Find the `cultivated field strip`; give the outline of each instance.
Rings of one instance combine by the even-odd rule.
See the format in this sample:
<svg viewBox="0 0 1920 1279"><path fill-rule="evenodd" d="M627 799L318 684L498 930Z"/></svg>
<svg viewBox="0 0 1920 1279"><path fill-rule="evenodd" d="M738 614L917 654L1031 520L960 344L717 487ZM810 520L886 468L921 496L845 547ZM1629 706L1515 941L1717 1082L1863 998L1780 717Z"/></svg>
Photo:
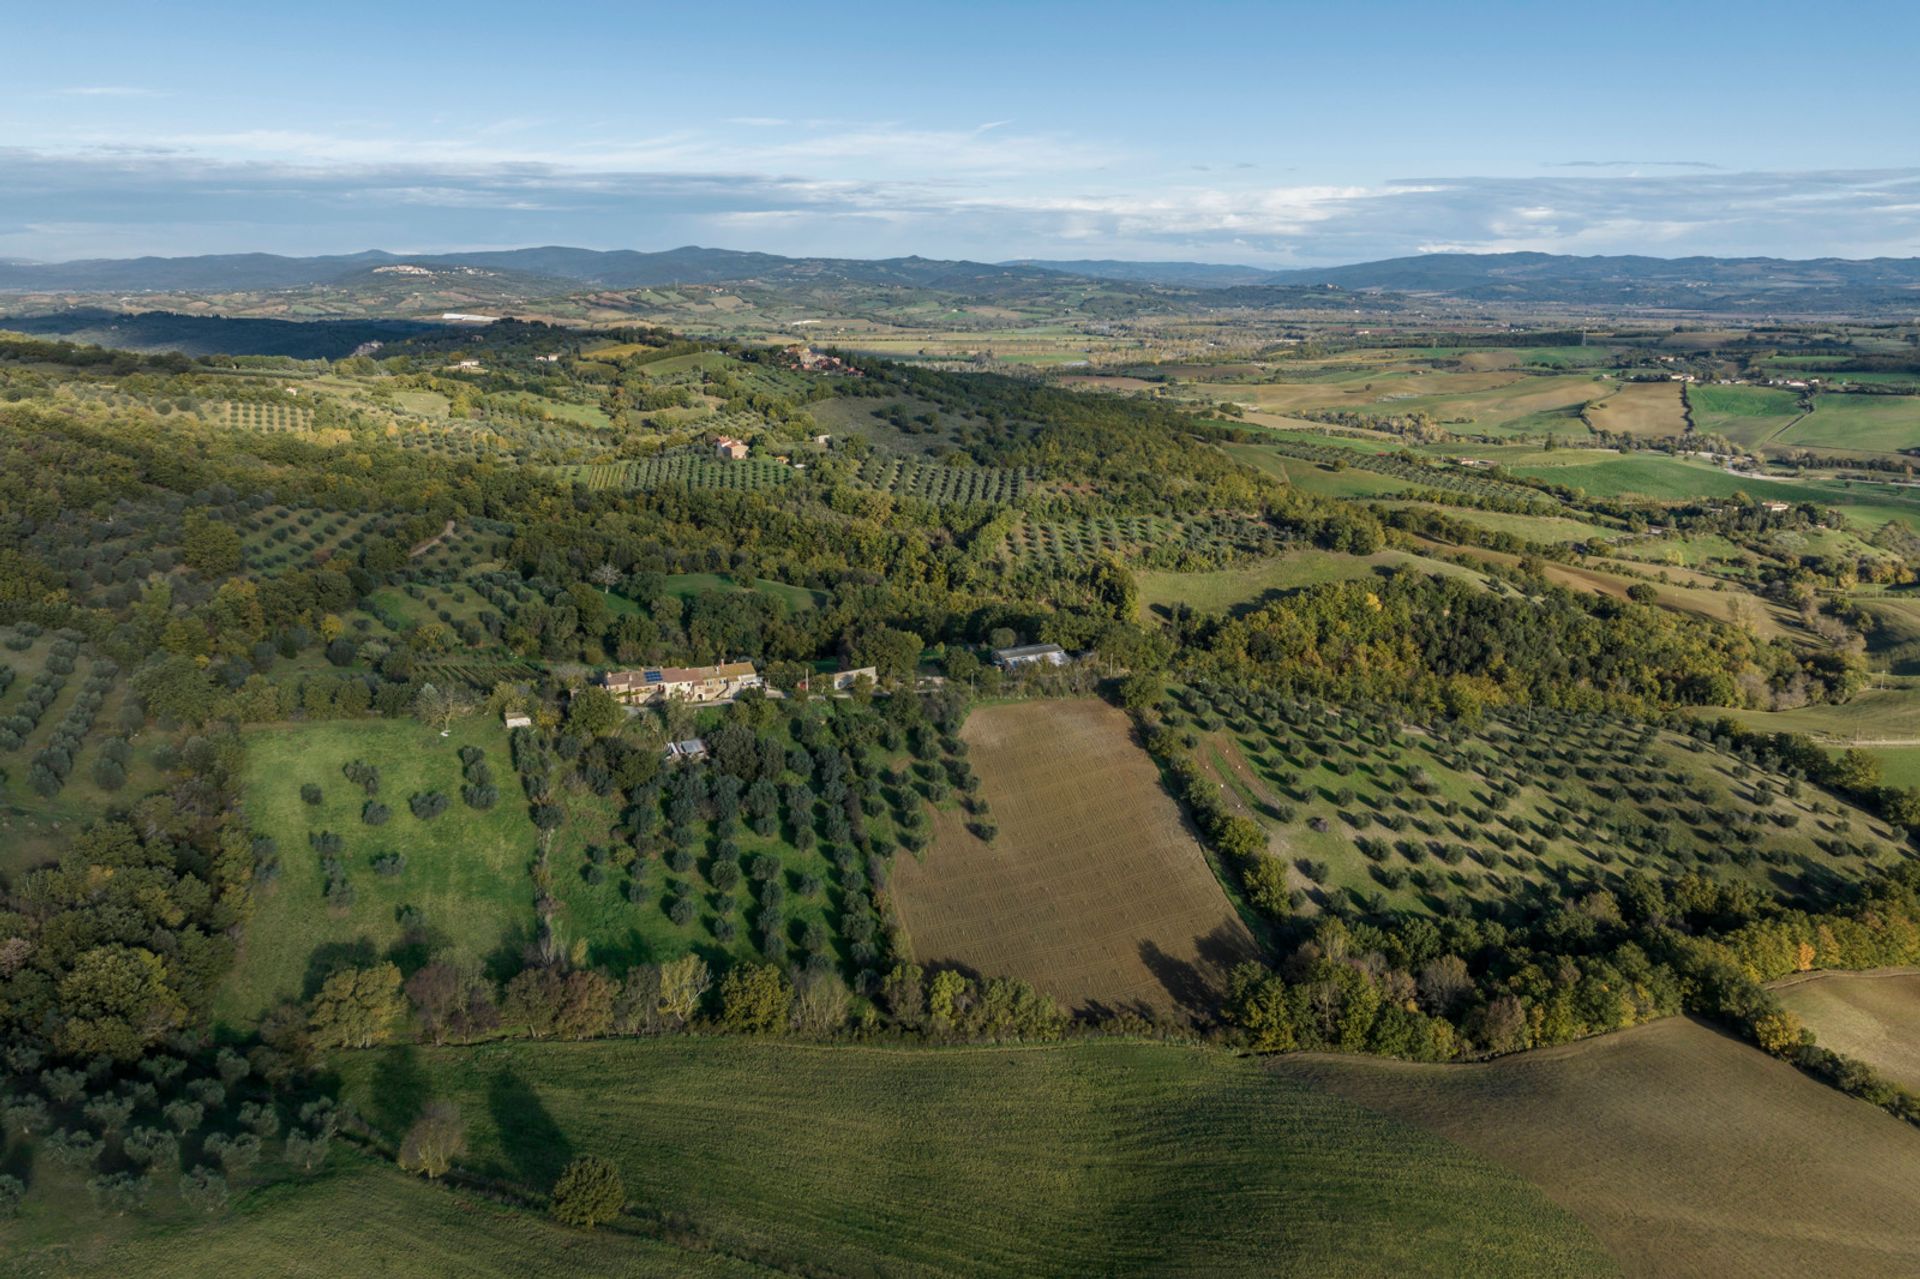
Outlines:
<svg viewBox="0 0 1920 1279"><path fill-rule="evenodd" d="M970 834L956 815L937 814L934 844L921 860L900 859L895 872L896 900L919 962L1024 977L1075 1009L1199 1010L1213 1003L1227 966L1253 953L1252 939L1234 912L1172 800L1161 791L1152 762L1131 740L1127 717L1102 702L1078 701L995 706L974 711L963 733L1001 832L991 846Z"/></svg>

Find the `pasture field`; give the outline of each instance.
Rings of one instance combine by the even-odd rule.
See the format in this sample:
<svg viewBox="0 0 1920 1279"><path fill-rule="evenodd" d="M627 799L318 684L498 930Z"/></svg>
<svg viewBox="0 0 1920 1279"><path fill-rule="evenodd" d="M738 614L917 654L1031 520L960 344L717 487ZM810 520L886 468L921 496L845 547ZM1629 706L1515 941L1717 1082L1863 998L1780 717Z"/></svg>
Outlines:
<svg viewBox="0 0 1920 1279"><path fill-rule="evenodd" d="M1224 446L1229 455L1283 479L1301 482L1310 468L1327 468L1334 483L1355 485L1350 490L1326 492L1327 496L1371 496L1414 489L1440 490L1475 497L1526 503L1546 510L1557 504L1551 495L1495 478L1479 471L1351 449L1332 442L1276 435L1271 441L1258 444L1233 444ZM1349 471L1369 473L1363 479L1349 480ZM1390 487L1379 485L1381 477L1397 482Z"/></svg>
<svg viewBox="0 0 1920 1279"><path fill-rule="evenodd" d="M1920 397L1887 395L1823 394L1816 397L1814 412L1787 431L1776 441L1782 445L1807 446L1886 452L1896 452L1920 446Z"/></svg>
<svg viewBox="0 0 1920 1279"><path fill-rule="evenodd" d="M1713 588L1714 579L1679 568L1615 564L1610 572L1605 561L1597 561L1598 566L1544 561L1539 569L1546 580L1572 590L1624 599L1636 584L1651 587L1656 605L1717 622L1750 625L1761 638L1780 638L1802 633L1797 615L1785 606L1736 587ZM1416 541L1439 552L1463 555L1475 560L1512 567L1522 562L1520 555L1472 546L1457 547L1423 538ZM1645 581L1624 571L1629 567L1656 574L1655 580ZM1658 580L1661 574L1670 580Z"/></svg>
<svg viewBox="0 0 1920 1279"><path fill-rule="evenodd" d="M1541 515L1482 510L1466 507L1453 507L1421 502L1390 503L1395 507L1424 509L1491 532L1508 534L1526 541L1544 544L1575 542L1603 542L1623 535L1621 530L1570 516Z"/></svg>
<svg viewBox="0 0 1920 1279"><path fill-rule="evenodd" d="M816 608L825 602L826 594L806 588L758 578L743 583L731 575L719 573L687 573L667 575L666 592L687 601L709 591L758 593L774 601L788 612Z"/></svg>
<svg viewBox="0 0 1920 1279"><path fill-rule="evenodd" d="M1865 689L1843 704L1817 704L1781 711L1704 708L1696 713L1710 718L1731 717L1753 731L1803 733L1834 747L1880 743L1920 743L1920 690L1908 679L1890 679Z"/></svg>
<svg viewBox="0 0 1920 1279"><path fill-rule="evenodd" d="M1556 450L1553 462L1521 461L1510 466L1516 473L1567 486L1594 497L1636 496L1662 502L1728 496L1740 491L1757 498L1774 498L1795 502L1810 499L1807 486L1794 482L1733 475L1708 463L1651 453L1622 454L1579 450Z"/></svg>
<svg viewBox="0 0 1920 1279"><path fill-rule="evenodd" d="M1799 396L1793 391L1757 386L1696 385L1688 387L1687 395L1696 431L1702 434L1721 435L1735 443L1751 448L1766 442L1801 416Z"/></svg>
<svg viewBox="0 0 1920 1279"><path fill-rule="evenodd" d="M1676 437L1686 433L1687 424L1680 383L1671 381L1622 383L1612 394L1585 406L1586 419L1594 428L1616 433L1653 438Z"/></svg>
<svg viewBox="0 0 1920 1279"><path fill-rule="evenodd" d="M483 964L504 946L514 953L533 930L533 892L527 869L539 846L512 768L506 732L495 717L475 716L456 721L448 738L412 720L354 720L249 728L242 798L250 826L277 846L278 877L255 891L255 906L240 954L214 1011L227 1024L250 1024L279 999L301 997L333 960L358 955L381 959L409 944L398 914L407 905L424 910L426 935L461 959ZM460 746L483 749L501 794L492 809L482 812L463 803ZM322 854L308 836L331 831L343 841L338 863L352 891L350 902L330 901ZM436 790L450 801L442 814L423 821L409 809L410 796ZM342 771L354 759L379 769L379 793L372 799ZM405 856L405 868L390 876L376 870L373 859L392 852ZM384 825L366 825L362 810L375 800L391 811ZM322 803L307 804L300 793L308 782L321 787Z"/></svg>
<svg viewBox="0 0 1920 1279"><path fill-rule="evenodd" d="M1792 975L1770 985L1782 1003L1813 1031L1820 1046L1863 1061L1889 1080L1911 1090L1920 1091L1920 970L1904 968L1849 972L1816 972Z"/></svg>
<svg viewBox="0 0 1920 1279"><path fill-rule="evenodd" d="M1525 1182L1446 1142L1242 1058L1204 1050L1126 1043L943 1049L676 1038L341 1054L332 1059L348 1095L383 1133L398 1135L427 1097L456 1102L468 1122L471 1166L542 1191L572 1154L592 1152L617 1162L633 1201L703 1249L784 1272L988 1276L1045 1274L1588 1275L1612 1270L1588 1233Z"/></svg>
<svg viewBox="0 0 1920 1279"><path fill-rule="evenodd" d="M1536 1184L1549 1199L1587 1224L1627 1275L1896 1276L1920 1271L1920 1131L1716 1030L1677 1017L1570 1045L1530 1051L1483 1064L1431 1066L1355 1057L1302 1056L1273 1059L1275 1075L1322 1088L1458 1143Z"/></svg>
<svg viewBox="0 0 1920 1279"><path fill-rule="evenodd" d="M389 1275L409 1279L456 1275L490 1279L549 1279L577 1275L756 1277L767 1273L752 1262L602 1229L593 1233L567 1229L542 1216L424 1180L351 1152L340 1152L317 1176L272 1183L235 1198L231 1212L215 1218L183 1206L171 1212L157 1205L138 1217L106 1217L78 1206L87 1192L73 1186L74 1216L61 1221L50 1202L23 1215L4 1266L6 1274L24 1279L112 1279L132 1273L157 1279L195 1279L215 1272L283 1279L331 1279L342 1274ZM72 1230L76 1219L88 1227L81 1235Z"/></svg>
<svg viewBox="0 0 1920 1279"><path fill-rule="evenodd" d="M933 845L919 858L896 859L894 900L917 962L1025 978L1074 1010L1133 1008L1206 1015L1217 999L1226 969L1255 948L1175 802L1162 790L1153 761L1132 741L1132 726L1125 714L1101 701L1079 700L1018 703L976 709L961 733L1000 832L990 844L974 835L957 812L936 812Z"/></svg>
<svg viewBox="0 0 1920 1279"><path fill-rule="evenodd" d="M1383 572L1405 571L1464 576L1480 580L1477 573L1453 564L1397 550L1385 550L1365 556L1314 549L1294 551L1227 569L1197 572L1140 571L1135 574L1142 617L1155 616L1180 603L1202 612L1220 612L1257 607L1269 598L1308 586L1332 581L1365 579Z"/></svg>
<svg viewBox="0 0 1920 1279"><path fill-rule="evenodd" d="M1673 876L1693 871L1773 890L1797 888L1815 897L1904 855L1886 824L1783 778L1755 771L1706 742L1626 721L1546 712L1492 716L1478 731L1409 725L1228 689L1184 688L1172 724L1200 733L1218 780L1239 799L1238 809L1268 829L1270 851L1289 862L1307 907L1343 894L1369 910L1443 911L1454 898L1509 903L1550 878L1604 882L1635 866Z"/></svg>

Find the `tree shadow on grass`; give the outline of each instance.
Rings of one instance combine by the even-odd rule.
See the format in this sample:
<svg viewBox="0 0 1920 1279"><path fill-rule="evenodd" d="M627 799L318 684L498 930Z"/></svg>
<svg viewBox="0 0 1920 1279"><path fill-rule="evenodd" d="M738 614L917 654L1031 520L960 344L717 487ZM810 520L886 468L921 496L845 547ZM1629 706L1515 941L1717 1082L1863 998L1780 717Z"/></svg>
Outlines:
<svg viewBox="0 0 1920 1279"><path fill-rule="evenodd" d="M303 982L303 1001L309 1001L318 993L328 977L343 969L369 967L379 962L380 956L372 939L364 936L353 941L327 943L317 947L311 952Z"/></svg>
<svg viewBox="0 0 1920 1279"><path fill-rule="evenodd" d="M380 1055L371 1080L371 1097L368 1117L377 1128L398 1140L421 1114L431 1095L430 1083L420 1064L417 1049L410 1043L392 1046Z"/></svg>
<svg viewBox="0 0 1920 1279"><path fill-rule="evenodd" d="M531 1086L509 1069L502 1068L493 1076L488 1087L487 1103L507 1166L493 1170L499 1175L510 1176L541 1191L552 1185L573 1155L571 1144Z"/></svg>

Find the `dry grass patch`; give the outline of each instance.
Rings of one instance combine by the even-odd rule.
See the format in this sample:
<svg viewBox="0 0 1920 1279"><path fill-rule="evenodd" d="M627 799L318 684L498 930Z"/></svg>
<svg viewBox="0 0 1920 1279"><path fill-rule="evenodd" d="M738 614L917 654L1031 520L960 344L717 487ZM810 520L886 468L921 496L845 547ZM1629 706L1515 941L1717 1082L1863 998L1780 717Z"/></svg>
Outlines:
<svg viewBox="0 0 1920 1279"><path fill-rule="evenodd" d="M1586 416L1589 423L1597 429L1631 435L1657 438L1682 435L1687 427L1680 382L1626 382L1613 393L1587 407Z"/></svg>
<svg viewBox="0 0 1920 1279"><path fill-rule="evenodd" d="M1253 939L1234 911L1174 801L1162 789L1155 765L1133 741L1127 716L1102 702L1087 700L982 707L970 716L962 733L1000 833L990 845L969 832L957 811L937 814L934 844L922 859L901 858L894 873L895 901L919 962L1025 978L1077 1011L1132 1009L1205 1015L1216 1002L1226 967L1254 953Z"/></svg>
<svg viewBox="0 0 1920 1279"><path fill-rule="evenodd" d="M1469 1066L1426 1066L1369 1059L1318 1056L1280 1059L1273 1068L1449 1138L1529 1179L1591 1227L1629 1275L1911 1275L1920 1271L1920 1131L1820 1083L1738 1041L1684 1019L1672 1019L1592 1040Z"/></svg>
<svg viewBox="0 0 1920 1279"><path fill-rule="evenodd" d="M1904 968L1854 973L1834 972L1810 973L1785 979L1772 988L1784 1004L1813 1030L1821 1046L1865 1062L1888 1079L1907 1088L1920 1090L1920 969Z"/></svg>

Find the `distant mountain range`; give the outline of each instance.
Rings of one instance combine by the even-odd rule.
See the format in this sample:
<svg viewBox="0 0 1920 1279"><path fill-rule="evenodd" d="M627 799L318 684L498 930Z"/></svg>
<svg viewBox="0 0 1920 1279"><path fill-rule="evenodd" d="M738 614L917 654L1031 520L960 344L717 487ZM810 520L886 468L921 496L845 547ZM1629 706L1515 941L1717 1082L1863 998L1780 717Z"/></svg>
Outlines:
<svg viewBox="0 0 1920 1279"><path fill-rule="evenodd" d="M1436 295L1483 303L1581 305L1743 313L1920 313L1920 259L1835 259L1583 257L1538 253L1434 254L1343 266L1281 270L1206 263L1033 260L987 263L906 257L890 259L800 258L690 246L659 252L551 247L413 256L379 252L304 258L249 254L172 258L99 259L49 264L0 261L0 291L31 292L212 294L323 288L419 275L423 282L454 283L463 275L533 295L676 285L747 284L775 292L843 288L924 290L981 297L1017 294L1088 280L1112 281L1133 290L1167 290L1204 305L1284 305L1310 288Z"/></svg>
<svg viewBox="0 0 1920 1279"><path fill-rule="evenodd" d="M1058 280L1061 273L1017 265L935 260L916 257L879 260L781 257L776 255L688 246L660 252L606 251L550 246L524 249L443 254L399 255L381 251L318 257L288 257L266 254L217 255L175 258L94 259L60 263L0 262L0 290L44 292L234 292L313 287L357 281L376 273L479 273L569 289L624 289L753 280L771 286L816 284L828 280L871 286L891 285L942 290L991 288L998 282Z"/></svg>
<svg viewBox="0 0 1920 1279"><path fill-rule="evenodd" d="M1496 254L1437 253L1343 266L1272 271L1182 262L1026 261L1022 265L1099 278L1184 287L1332 286L1348 290L1435 294L1474 301L1645 306L1666 309L1711 310L1893 308L1920 311L1920 258L1856 260L1692 257L1669 259L1641 256L1577 256L1524 252Z"/></svg>

